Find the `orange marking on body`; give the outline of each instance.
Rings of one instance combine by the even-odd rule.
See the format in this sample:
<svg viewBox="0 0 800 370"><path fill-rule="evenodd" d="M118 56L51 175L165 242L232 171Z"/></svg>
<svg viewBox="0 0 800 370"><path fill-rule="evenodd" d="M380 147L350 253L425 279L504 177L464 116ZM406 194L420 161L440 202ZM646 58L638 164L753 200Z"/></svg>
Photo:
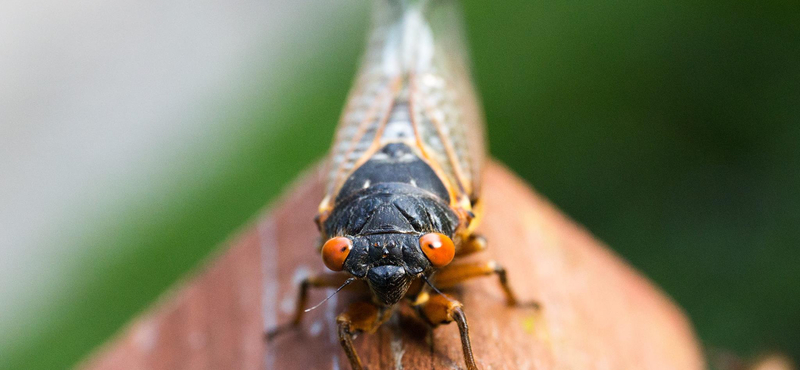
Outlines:
<svg viewBox="0 0 800 370"><path fill-rule="evenodd" d="M432 111L432 107L426 103L424 107L440 138L445 148L445 151L453 168L461 191L465 194L470 193L470 189L467 186L465 177L459 161L458 160L450 138L445 136L441 126L442 123L436 118Z"/></svg>
<svg viewBox="0 0 800 370"><path fill-rule="evenodd" d="M373 141L370 146L360 158L355 162L353 167L345 178L349 177L356 170L368 160L372 157L372 155L380 149L382 136L391 114L391 112L396 103L396 97L401 85L401 78L396 78L391 85L391 96L393 97L391 102L388 106L385 113L380 122ZM341 187L341 183L336 190Z"/></svg>
<svg viewBox="0 0 800 370"><path fill-rule="evenodd" d="M343 162L337 170L337 174L334 178L336 182L335 188L331 189L334 195L339 189L343 182L341 179L346 177L344 171L344 164L347 163L349 157L355 149L359 141L362 139L366 132L370 122L375 118L375 113L377 112L381 102L386 98L390 97L393 92L390 86L385 93L385 95L382 95L371 105L367 115L363 121L359 125L358 130L351 140L348 150L344 153ZM358 168L355 165L353 169Z"/></svg>
<svg viewBox="0 0 800 370"><path fill-rule="evenodd" d="M410 74L409 80L411 81L410 86L408 107L409 105L409 116L415 135L417 146L423 156L423 160L432 168L449 192L451 200L451 207L456 205L459 197L454 187L449 178L445 173L440 164L431 157L426 151L424 142L422 139L418 124L416 121L413 108L414 106L414 98L416 90L416 80L414 75Z"/></svg>

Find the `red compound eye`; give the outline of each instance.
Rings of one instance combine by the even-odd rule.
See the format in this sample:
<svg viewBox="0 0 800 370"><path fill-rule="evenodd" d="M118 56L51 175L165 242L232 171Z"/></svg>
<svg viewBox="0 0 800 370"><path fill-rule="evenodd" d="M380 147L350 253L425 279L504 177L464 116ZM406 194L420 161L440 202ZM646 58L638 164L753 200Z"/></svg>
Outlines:
<svg viewBox="0 0 800 370"><path fill-rule="evenodd" d="M455 247L453 242L448 236L438 233L429 233L424 235L420 239L420 246L423 252L434 267L443 267L450 263L454 257L455 253Z"/></svg>
<svg viewBox="0 0 800 370"><path fill-rule="evenodd" d="M323 245L322 254L323 261L327 268L334 271L340 271L343 269L343 265L353 246L352 241L345 237L335 237L330 239Z"/></svg>

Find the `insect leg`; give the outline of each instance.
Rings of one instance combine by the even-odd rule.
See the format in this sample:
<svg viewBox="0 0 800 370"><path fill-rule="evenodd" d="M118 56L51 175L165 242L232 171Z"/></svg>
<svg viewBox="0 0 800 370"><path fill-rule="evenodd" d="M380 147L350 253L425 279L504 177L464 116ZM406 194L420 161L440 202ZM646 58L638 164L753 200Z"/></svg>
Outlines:
<svg viewBox="0 0 800 370"><path fill-rule="evenodd" d="M461 257L486 250L487 246L486 238L481 235L477 234L471 234L462 244L456 254L456 257Z"/></svg>
<svg viewBox="0 0 800 370"><path fill-rule="evenodd" d="M454 321L457 323L460 334L465 362L468 370L479 370L475 362L469 336L469 330L465 314L464 314L462 304L458 301L448 296L442 295L434 295L429 298L427 302L420 306L419 310L421 314L430 324L434 326L442 324L447 324Z"/></svg>
<svg viewBox="0 0 800 370"><path fill-rule="evenodd" d="M305 310L307 304L309 288L335 288L342 285L349 277L346 273L321 273L316 275L308 276L302 281L300 285L296 302L294 315L292 321L286 324L277 327L267 332L265 337L269 340L291 328L296 327L301 323Z"/></svg>
<svg viewBox="0 0 800 370"><path fill-rule="evenodd" d="M501 265L494 261L488 261L486 262L478 262L449 265L441 269L435 276L435 283L438 288L445 289L450 288L466 280L477 277L493 275L497 275L506 297L507 304L510 306L521 306L539 308L538 302L520 302L509 284L506 270Z"/></svg>
<svg viewBox="0 0 800 370"><path fill-rule="evenodd" d="M347 356L353 370L364 370L363 365L353 345L352 338L355 333L362 332L373 333L383 322L388 316L383 313L373 304L368 302L360 301L350 305L347 310L337 317L338 336L341 344Z"/></svg>

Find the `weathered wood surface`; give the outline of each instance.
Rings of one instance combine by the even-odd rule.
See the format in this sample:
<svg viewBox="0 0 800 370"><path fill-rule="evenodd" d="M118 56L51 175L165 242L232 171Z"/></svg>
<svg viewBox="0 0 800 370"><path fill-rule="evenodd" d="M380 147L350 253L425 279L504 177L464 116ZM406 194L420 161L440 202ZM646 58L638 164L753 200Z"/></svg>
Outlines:
<svg viewBox="0 0 800 370"><path fill-rule="evenodd" d="M665 295L585 231L555 209L504 168L495 164L488 167L484 189L486 215L480 230L489 239L490 251L471 258L494 258L508 267L511 283L522 298L539 300L543 307L542 312L505 307L501 290L493 277L466 282L457 294L464 302L477 362L482 369L610 369L671 369L691 370L704 368L699 345L684 314ZM312 220L323 190L319 177L314 174L297 183L278 205L239 236L228 251L213 260L207 268L178 287L80 366L86 369L349 369L335 334L334 318L353 297L344 292L307 316L301 329L264 344L261 332L289 319L299 279L308 274L325 269L313 247L318 235ZM464 367L456 325L443 326L431 331L412 315L398 315L374 335L360 335L354 343L369 369L460 369ZM309 302L316 303L331 291L314 291Z"/></svg>

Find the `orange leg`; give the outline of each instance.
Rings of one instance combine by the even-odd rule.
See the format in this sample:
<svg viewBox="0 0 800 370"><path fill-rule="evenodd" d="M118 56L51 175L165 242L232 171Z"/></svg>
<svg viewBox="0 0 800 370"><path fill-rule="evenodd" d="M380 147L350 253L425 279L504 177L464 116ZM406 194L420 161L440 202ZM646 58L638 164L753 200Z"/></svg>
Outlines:
<svg viewBox="0 0 800 370"><path fill-rule="evenodd" d="M363 370L364 368L360 359L355 350L352 340L353 335L360 332L374 333L391 315L391 310L383 310L371 303L362 301L351 304L348 309L337 317L337 323L339 340L351 365L352 370Z"/></svg>
<svg viewBox="0 0 800 370"><path fill-rule="evenodd" d="M509 285L506 270L495 261L489 261L487 262L480 262L449 265L438 271L434 277L435 285L441 289L445 289L450 288L466 280L477 277L495 275L499 277L500 283L506 296L508 306L522 306L538 308L540 306L535 302L520 302Z"/></svg>
<svg viewBox="0 0 800 370"><path fill-rule="evenodd" d="M469 336L469 329L463 309L462 304L458 301L448 296L442 295L433 295L423 304L419 306L419 311L423 317L433 326L450 323L454 321L457 323L460 334L465 362L468 370L478 370L474 357Z"/></svg>
<svg viewBox="0 0 800 370"><path fill-rule="evenodd" d="M301 282L296 302L294 315L292 321L286 324L277 327L267 332L266 336L269 341L277 335L282 333L289 329L299 326L302 320L305 310L307 304L309 288L336 288L342 285L350 276L344 273L323 273L307 277Z"/></svg>
<svg viewBox="0 0 800 370"><path fill-rule="evenodd" d="M461 257L486 250L487 246L487 242L485 238L481 235L476 234L472 234L466 238L457 252L455 257Z"/></svg>

